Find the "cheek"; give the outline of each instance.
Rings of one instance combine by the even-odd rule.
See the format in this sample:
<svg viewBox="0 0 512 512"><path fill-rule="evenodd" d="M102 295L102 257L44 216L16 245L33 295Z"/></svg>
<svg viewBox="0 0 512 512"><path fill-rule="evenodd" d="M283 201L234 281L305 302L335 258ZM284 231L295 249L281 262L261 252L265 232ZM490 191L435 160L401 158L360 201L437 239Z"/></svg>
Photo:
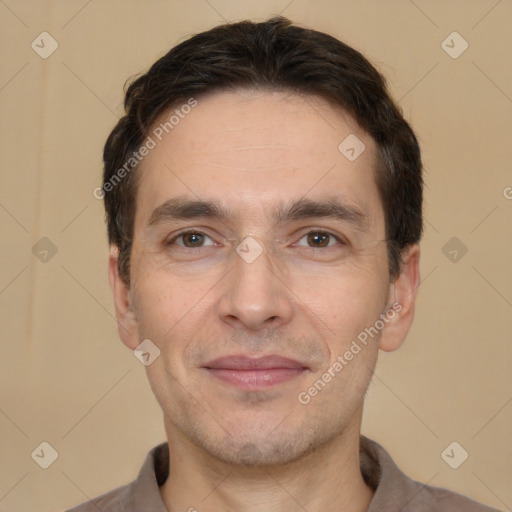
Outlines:
<svg viewBox="0 0 512 512"><path fill-rule="evenodd" d="M193 293L179 293L175 290L180 288L161 278L160 280L156 274L142 275L135 283L135 306L140 335L150 339L162 349L164 345L164 340L179 328L187 312L192 309L194 304L197 300Z"/></svg>
<svg viewBox="0 0 512 512"><path fill-rule="evenodd" d="M369 321L373 324L385 307L389 288L387 268L387 262L376 260L372 262L366 261L355 262L335 268L317 269L315 273L304 272L300 277L294 280L294 290L301 299L313 313L323 320L326 328L330 328L336 334L349 334L367 327Z"/></svg>

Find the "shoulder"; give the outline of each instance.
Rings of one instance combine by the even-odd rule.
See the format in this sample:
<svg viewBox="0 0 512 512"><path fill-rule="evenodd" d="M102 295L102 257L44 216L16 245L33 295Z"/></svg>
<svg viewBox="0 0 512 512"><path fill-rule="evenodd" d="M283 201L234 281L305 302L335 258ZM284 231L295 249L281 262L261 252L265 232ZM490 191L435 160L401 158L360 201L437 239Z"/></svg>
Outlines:
<svg viewBox="0 0 512 512"><path fill-rule="evenodd" d="M495 509L473 500L468 497L445 488L428 485L412 479L403 473L395 463L389 454L381 445L365 436L361 436L360 455L361 470L366 483L375 490L374 496L368 512L392 511L409 512L444 512L448 510L452 512L500 512Z"/></svg>
<svg viewBox="0 0 512 512"><path fill-rule="evenodd" d="M66 511L67 512L135 512L146 508L152 512L167 511L160 496L159 487L167 477L169 469L169 458L167 441L149 450L136 479L129 483L118 487L97 497L88 500Z"/></svg>
<svg viewBox="0 0 512 512"><path fill-rule="evenodd" d="M103 512L118 512L125 511L128 497L129 496L131 484L118 487L97 497L84 502L70 509L66 510L66 512L97 512L100 510Z"/></svg>
<svg viewBox="0 0 512 512"><path fill-rule="evenodd" d="M415 481L417 489L417 493L404 510L403 512L422 510L430 512L443 512L447 510L451 512L500 512L496 509L475 501L468 497L445 488L425 485Z"/></svg>

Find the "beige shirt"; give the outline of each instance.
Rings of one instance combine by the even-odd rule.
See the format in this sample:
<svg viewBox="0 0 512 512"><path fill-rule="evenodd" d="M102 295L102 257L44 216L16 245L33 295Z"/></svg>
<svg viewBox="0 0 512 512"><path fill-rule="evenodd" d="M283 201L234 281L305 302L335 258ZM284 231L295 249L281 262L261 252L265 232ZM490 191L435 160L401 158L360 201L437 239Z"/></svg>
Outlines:
<svg viewBox="0 0 512 512"><path fill-rule="evenodd" d="M377 443L361 435L360 442L360 467L365 482L376 491L367 512L497 512L497 510L479 503L459 494L443 488L425 485L411 479L401 472L387 452ZM150 450L136 480L127 485L120 487L65 512L168 512L158 489L167 479L169 468L169 456L167 443L163 443Z"/></svg>

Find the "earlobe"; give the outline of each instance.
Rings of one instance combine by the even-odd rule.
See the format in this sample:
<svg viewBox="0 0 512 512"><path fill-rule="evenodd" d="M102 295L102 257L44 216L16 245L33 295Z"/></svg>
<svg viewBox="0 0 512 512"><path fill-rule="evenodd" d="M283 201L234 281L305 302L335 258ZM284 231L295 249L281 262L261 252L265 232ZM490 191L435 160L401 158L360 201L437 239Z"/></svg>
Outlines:
<svg viewBox="0 0 512 512"><path fill-rule="evenodd" d="M400 274L390 286L389 298L387 311L388 321L383 330L379 344L379 348L384 351L393 351L400 347L410 329L414 317L415 303L417 291L420 281L419 263L420 251L418 244L414 244L407 247L402 254L402 258L403 262Z"/></svg>
<svg viewBox="0 0 512 512"><path fill-rule="evenodd" d="M118 265L119 251L117 247L111 246L109 257L109 281L112 289L119 335L124 344L133 351L139 344L138 326L134 309L133 309L130 286L123 281L120 275Z"/></svg>

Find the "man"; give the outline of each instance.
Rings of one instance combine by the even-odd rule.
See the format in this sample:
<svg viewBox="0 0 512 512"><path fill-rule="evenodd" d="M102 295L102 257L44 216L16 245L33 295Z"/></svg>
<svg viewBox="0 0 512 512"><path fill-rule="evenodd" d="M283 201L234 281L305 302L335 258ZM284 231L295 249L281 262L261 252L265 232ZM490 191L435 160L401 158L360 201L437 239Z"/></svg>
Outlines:
<svg viewBox="0 0 512 512"><path fill-rule="evenodd" d="M393 351L402 344L411 325L419 279L419 242L422 230L422 182L420 153L416 138L387 93L384 79L360 53L325 34L295 26L282 17L262 23L244 22L220 26L190 38L170 51L127 88L126 113L111 133L104 150L104 185L95 192L104 197L111 250L109 269L121 339L145 363L150 385L163 411L167 441L150 451L136 481L77 507L72 511L296 511L487 511L491 509L459 494L415 482L402 474L383 447L360 434L364 397L377 361L378 350Z"/></svg>

